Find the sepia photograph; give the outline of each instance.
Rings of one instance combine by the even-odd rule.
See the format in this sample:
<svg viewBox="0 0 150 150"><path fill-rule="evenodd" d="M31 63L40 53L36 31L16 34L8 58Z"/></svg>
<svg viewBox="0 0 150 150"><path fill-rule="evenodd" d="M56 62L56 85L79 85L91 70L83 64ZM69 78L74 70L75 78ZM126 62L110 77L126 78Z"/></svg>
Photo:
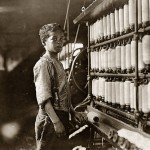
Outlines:
<svg viewBox="0 0 150 150"><path fill-rule="evenodd" d="M0 0L0 150L150 150L150 0Z"/></svg>

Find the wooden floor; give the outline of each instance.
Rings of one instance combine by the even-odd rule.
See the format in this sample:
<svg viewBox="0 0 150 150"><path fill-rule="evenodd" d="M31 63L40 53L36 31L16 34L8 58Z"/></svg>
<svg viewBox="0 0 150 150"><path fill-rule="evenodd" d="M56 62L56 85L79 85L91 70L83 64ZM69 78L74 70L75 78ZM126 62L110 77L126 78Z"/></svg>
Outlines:
<svg viewBox="0 0 150 150"><path fill-rule="evenodd" d="M7 141L0 139L0 150L35 150L36 148L35 141L34 124L34 119L36 118L32 117L34 118L30 118L24 126L24 127L18 136L17 136L11 141ZM89 130L88 128L81 133L72 138L69 142L73 143L72 144L72 148L76 147L77 146L82 146L87 148L87 150L113 150L112 146L104 140L102 145L102 139L100 136L99 138L92 146L88 146L90 145L89 140L90 135Z"/></svg>

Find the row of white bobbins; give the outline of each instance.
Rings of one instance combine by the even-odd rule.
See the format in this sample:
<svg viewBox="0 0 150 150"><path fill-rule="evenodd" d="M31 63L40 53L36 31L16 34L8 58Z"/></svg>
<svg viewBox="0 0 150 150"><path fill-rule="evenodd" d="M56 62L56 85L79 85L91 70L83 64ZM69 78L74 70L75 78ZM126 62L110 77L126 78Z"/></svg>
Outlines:
<svg viewBox="0 0 150 150"><path fill-rule="evenodd" d="M94 23L90 25L90 41L91 43L96 42L100 39L108 39L112 38L116 35L122 35L122 34L130 31L133 30L133 25L134 27L136 17L136 13L135 9L136 9L134 0L129 0L128 3L118 9L116 9L108 14L101 17ZM141 26L145 27L149 24L150 20L150 0L138 0L138 22L139 26Z"/></svg>
<svg viewBox="0 0 150 150"><path fill-rule="evenodd" d="M133 80L126 79L125 81L111 80L107 80L106 78L98 77L100 78L93 79L92 82L92 93L96 98L115 105L115 104L119 104L121 108L128 107L126 108L131 108L132 110L136 109L136 102L135 89L134 82L131 81ZM150 82L147 84L143 84L139 86L138 94L139 100L139 111L141 111L145 113L149 113L150 111Z"/></svg>
<svg viewBox="0 0 150 150"><path fill-rule="evenodd" d="M106 70L110 69L114 71L117 69L125 70L125 69L129 70L133 68L135 68L135 57L136 45L136 41L134 40L130 41L130 40L125 44L120 44L120 43L115 47L111 47L105 46L91 50L91 69L94 70L100 71L103 70L108 71ZM144 35L138 42L138 67L139 71L143 70L146 66L146 65L150 65L150 35Z"/></svg>

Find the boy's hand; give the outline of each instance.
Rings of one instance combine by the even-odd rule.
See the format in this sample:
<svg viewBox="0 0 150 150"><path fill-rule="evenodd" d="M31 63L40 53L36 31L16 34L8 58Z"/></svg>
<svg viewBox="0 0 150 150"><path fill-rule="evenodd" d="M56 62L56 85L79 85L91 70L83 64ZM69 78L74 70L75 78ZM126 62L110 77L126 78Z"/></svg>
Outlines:
<svg viewBox="0 0 150 150"><path fill-rule="evenodd" d="M84 112L78 112L74 111L73 115L73 119L78 123L80 124L86 120L87 116Z"/></svg>
<svg viewBox="0 0 150 150"><path fill-rule="evenodd" d="M64 137L66 134L64 126L61 121L57 121L59 122L54 123L54 128L57 136L60 137Z"/></svg>

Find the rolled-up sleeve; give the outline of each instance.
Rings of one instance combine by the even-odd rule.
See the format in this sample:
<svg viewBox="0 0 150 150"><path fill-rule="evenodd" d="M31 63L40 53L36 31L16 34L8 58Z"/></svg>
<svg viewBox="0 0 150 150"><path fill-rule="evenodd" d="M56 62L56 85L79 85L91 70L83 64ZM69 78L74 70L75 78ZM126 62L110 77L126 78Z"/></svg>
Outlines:
<svg viewBox="0 0 150 150"><path fill-rule="evenodd" d="M52 97L52 93L51 89L52 83L52 65L46 61L42 62L41 61L40 65L39 65L33 68L35 69L33 69L34 75L34 79L36 91L36 95L37 101L39 105L44 103L47 100Z"/></svg>

